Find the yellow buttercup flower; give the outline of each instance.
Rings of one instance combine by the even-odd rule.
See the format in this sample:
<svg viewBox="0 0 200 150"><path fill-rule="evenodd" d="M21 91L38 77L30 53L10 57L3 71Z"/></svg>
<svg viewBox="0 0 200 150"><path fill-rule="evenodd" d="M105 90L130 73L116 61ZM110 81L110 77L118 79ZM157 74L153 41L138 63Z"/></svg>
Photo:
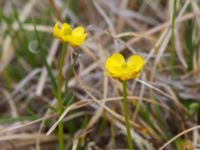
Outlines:
<svg viewBox="0 0 200 150"><path fill-rule="evenodd" d="M63 23L61 27L59 27L59 23L54 24L53 33L55 37L60 39L63 42L68 42L72 47L79 46L82 44L87 36L87 32L86 34L84 28L80 26L75 28L76 29L72 29L70 25L66 23Z"/></svg>
<svg viewBox="0 0 200 150"><path fill-rule="evenodd" d="M138 55L133 55L129 58L127 62L125 60L122 54L117 53L112 55L108 58L107 59L105 63L105 66L107 70L106 74L113 77L118 79L121 80L126 80L133 79L138 77L140 72L143 67L145 63L142 57Z"/></svg>

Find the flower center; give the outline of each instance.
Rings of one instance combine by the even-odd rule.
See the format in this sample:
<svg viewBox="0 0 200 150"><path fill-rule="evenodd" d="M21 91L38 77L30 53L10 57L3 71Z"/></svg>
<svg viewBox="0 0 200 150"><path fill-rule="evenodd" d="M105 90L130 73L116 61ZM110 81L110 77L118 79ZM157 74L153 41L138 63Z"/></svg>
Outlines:
<svg viewBox="0 0 200 150"><path fill-rule="evenodd" d="M128 66L125 62L122 66L122 68L126 69Z"/></svg>
<svg viewBox="0 0 200 150"><path fill-rule="evenodd" d="M66 35L70 35L71 33L72 32L68 29L64 29L66 30L63 30L63 35L65 36Z"/></svg>

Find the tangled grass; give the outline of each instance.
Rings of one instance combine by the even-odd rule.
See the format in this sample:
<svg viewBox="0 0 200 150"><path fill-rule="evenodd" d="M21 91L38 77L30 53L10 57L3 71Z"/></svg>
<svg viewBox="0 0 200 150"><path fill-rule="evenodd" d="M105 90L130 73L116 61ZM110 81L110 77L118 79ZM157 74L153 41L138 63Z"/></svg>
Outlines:
<svg viewBox="0 0 200 150"><path fill-rule="evenodd" d="M125 123L122 104L122 87L120 82L104 75L104 64L107 57L114 53L121 53L128 58L131 54L140 54L145 60L145 66L139 78L128 81L129 122L131 127L131 135L133 143L135 149L143 150L170 149L168 150L198 149L200 140L199 136L200 110L199 102L200 98L200 33L200 2L196 0L171 0L167 1L161 0L125 0L121 1L113 0L70 0L66 1L60 0L26 0L5 1L1 0L0 5L0 131L0 145L2 150L52 150L58 148L57 125L61 119L64 123L64 139L65 149L73 150L90 149L98 150L123 149L127 148ZM64 111L59 118L56 110L56 100L52 88L52 78L48 76L48 72L43 62L44 58L40 53L42 49L52 72L55 77L58 73L58 61L62 46L59 40L53 38L52 27L56 21L67 22L73 26L81 25L85 27L88 34L87 38L83 45L74 49L69 47L64 60L64 65L62 74L66 84L63 81ZM70 68L72 63L74 67Z"/></svg>

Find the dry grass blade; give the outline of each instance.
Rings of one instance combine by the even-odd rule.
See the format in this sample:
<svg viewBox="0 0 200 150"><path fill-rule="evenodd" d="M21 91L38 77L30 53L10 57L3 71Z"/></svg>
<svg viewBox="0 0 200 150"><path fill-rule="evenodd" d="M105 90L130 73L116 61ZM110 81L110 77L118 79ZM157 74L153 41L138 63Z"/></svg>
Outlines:
<svg viewBox="0 0 200 150"><path fill-rule="evenodd" d="M159 89L155 87L150 84L139 79L135 79L142 84L143 84L149 87L150 88L151 88L158 92L171 99L172 101L173 99L176 103L180 104L180 106L184 109L186 108L182 107L182 106L177 100L177 99L167 94L163 91L162 91Z"/></svg>
<svg viewBox="0 0 200 150"><path fill-rule="evenodd" d="M0 141L16 140L35 140L38 136L38 134L33 134L34 133L30 134L16 134L8 135L0 137ZM39 135L42 141L56 140L57 139L56 135L46 136L45 134L41 134Z"/></svg>
<svg viewBox="0 0 200 150"><path fill-rule="evenodd" d="M3 134L8 133L15 130L22 128L25 128L27 126L33 125L33 124L41 122L45 117L46 119L49 118L56 116L56 114L52 114L54 115L51 115L44 117L38 119L27 123L25 123L21 125L16 126L11 128L6 129L2 129L0 130L0 134Z"/></svg>
<svg viewBox="0 0 200 150"><path fill-rule="evenodd" d="M196 127L192 127L178 134L165 143L163 146L158 149L161 150L162 150L167 147L167 146L178 138L187 133L200 128L200 126L194 126Z"/></svg>
<svg viewBox="0 0 200 150"><path fill-rule="evenodd" d="M75 103L67 107L59 118L56 122L57 123L53 123L55 124L50 128L46 134L48 135L52 133L52 132L57 126L60 121L64 119L63 118L68 114L68 112L74 109L77 109L82 107L89 104L88 103L88 102L81 101L76 103Z"/></svg>

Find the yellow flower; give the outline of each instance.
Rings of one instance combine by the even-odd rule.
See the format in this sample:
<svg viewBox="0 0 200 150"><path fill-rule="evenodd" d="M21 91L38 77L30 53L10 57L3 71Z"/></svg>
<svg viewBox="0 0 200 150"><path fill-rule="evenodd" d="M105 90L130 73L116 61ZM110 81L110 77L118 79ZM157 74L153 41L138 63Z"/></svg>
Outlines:
<svg viewBox="0 0 200 150"><path fill-rule="evenodd" d="M128 62L126 62L122 54L117 53L112 55L108 58L107 59L105 63L105 66L108 72L105 73L110 76L111 76L120 80L126 80L133 79L138 77L141 70L144 65L144 61L142 57L138 55L132 55L128 60Z"/></svg>
<svg viewBox="0 0 200 150"><path fill-rule="evenodd" d="M59 27L59 23L56 23L54 26L53 31L54 37L58 38L63 42L68 42L72 47L79 46L83 43L87 35L87 32L86 34L84 28L80 26L75 28L75 29L72 30L71 26L69 24L65 23L63 23L61 27Z"/></svg>

